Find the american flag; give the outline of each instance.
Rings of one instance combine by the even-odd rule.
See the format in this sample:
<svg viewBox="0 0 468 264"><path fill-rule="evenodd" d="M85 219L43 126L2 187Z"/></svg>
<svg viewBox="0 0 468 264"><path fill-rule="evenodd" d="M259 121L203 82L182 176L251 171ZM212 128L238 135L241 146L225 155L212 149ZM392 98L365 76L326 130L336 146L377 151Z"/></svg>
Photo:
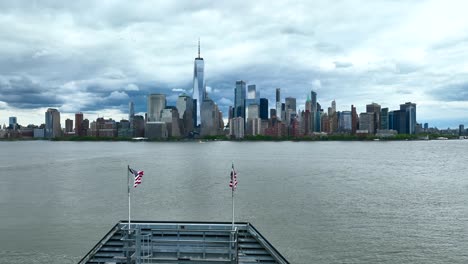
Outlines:
<svg viewBox="0 0 468 264"><path fill-rule="evenodd" d="M134 176L134 187L137 187L140 183L141 185L143 174L144 176L144 172L142 171L137 171L130 168L129 167L129 172L133 174Z"/></svg>
<svg viewBox="0 0 468 264"><path fill-rule="evenodd" d="M230 181L229 186L232 190L233 192L236 189L238 181L237 180L237 173L234 168L234 166L232 163L232 168L230 176Z"/></svg>

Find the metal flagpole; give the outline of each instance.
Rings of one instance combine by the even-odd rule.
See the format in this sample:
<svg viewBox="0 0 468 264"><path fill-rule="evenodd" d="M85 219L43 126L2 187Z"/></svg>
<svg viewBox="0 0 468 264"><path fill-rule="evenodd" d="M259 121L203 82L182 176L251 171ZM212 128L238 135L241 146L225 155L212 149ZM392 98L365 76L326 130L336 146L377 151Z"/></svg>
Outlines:
<svg viewBox="0 0 468 264"><path fill-rule="evenodd" d="M232 187L232 229L234 232L234 215L235 211L234 196L234 190Z"/></svg>
<svg viewBox="0 0 468 264"><path fill-rule="evenodd" d="M232 229L234 232L234 224L235 206L234 198L235 180L235 174L233 162L232 163L231 179L232 185L231 189L232 191Z"/></svg>
<svg viewBox="0 0 468 264"><path fill-rule="evenodd" d="M131 212L131 204L130 187L130 176L129 171L130 173L130 168L128 164L127 172L128 192L128 234L130 234L130 230Z"/></svg>

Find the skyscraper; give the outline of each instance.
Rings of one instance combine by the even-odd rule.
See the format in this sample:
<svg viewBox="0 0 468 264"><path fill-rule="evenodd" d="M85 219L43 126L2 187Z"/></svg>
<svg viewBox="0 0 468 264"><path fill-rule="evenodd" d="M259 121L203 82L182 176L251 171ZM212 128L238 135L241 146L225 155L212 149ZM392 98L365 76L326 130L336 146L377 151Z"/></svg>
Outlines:
<svg viewBox="0 0 468 264"><path fill-rule="evenodd" d="M247 92L245 102L245 108L246 112L245 116L247 117L248 115L249 105L255 104L259 105L259 101L257 97L256 85L248 85L247 88Z"/></svg>
<svg viewBox="0 0 468 264"><path fill-rule="evenodd" d="M321 123L320 118L321 115L318 108L317 98L317 94L315 91L311 91L311 132L320 132Z"/></svg>
<svg viewBox="0 0 468 264"><path fill-rule="evenodd" d="M182 122L183 124L183 133L188 136L188 133L193 131L194 126L193 117L193 101L191 97L187 95L179 95L176 105L179 114L179 118L183 120Z"/></svg>
<svg viewBox="0 0 468 264"><path fill-rule="evenodd" d="M376 103L374 103L366 105L366 112L369 113L374 113L373 118L374 118L373 123L373 125L374 131L369 131L370 134L375 134L377 129L380 129L380 117L381 107L380 105Z"/></svg>
<svg viewBox="0 0 468 264"><path fill-rule="evenodd" d="M83 126L83 113L79 112L75 114L75 135L80 136L85 136Z"/></svg>
<svg viewBox="0 0 468 264"><path fill-rule="evenodd" d="M260 118L263 120L268 120L268 99L264 98L260 98Z"/></svg>
<svg viewBox="0 0 468 264"><path fill-rule="evenodd" d="M358 117L356 109L357 108L353 106L355 105L351 105L351 132L353 135L355 134L358 127Z"/></svg>
<svg viewBox="0 0 468 264"><path fill-rule="evenodd" d="M129 104L129 115L128 119L129 121L133 118L135 113L134 112L134 105L133 101L130 101Z"/></svg>
<svg viewBox="0 0 468 264"><path fill-rule="evenodd" d="M285 98L285 100L286 110L291 109L294 113L298 112L296 110L296 98L290 97L289 97Z"/></svg>
<svg viewBox="0 0 468 264"><path fill-rule="evenodd" d="M160 121L161 119L161 114L162 110L166 108L166 98L165 94L151 94L148 96L147 103L147 112L148 116L147 121L149 122L153 122Z"/></svg>
<svg viewBox="0 0 468 264"><path fill-rule="evenodd" d="M276 88L276 114L277 120L281 120L282 118L281 100L280 93L280 88Z"/></svg>
<svg viewBox="0 0 468 264"><path fill-rule="evenodd" d="M53 138L61 136L61 128L60 117L60 113L57 109L49 108L45 113L45 137L48 138Z"/></svg>
<svg viewBox="0 0 468 264"><path fill-rule="evenodd" d="M17 124L17 117L9 117L9 128L15 130L16 130Z"/></svg>
<svg viewBox="0 0 468 264"><path fill-rule="evenodd" d="M389 109L387 108L383 108L381 109L380 118L380 128L385 130L388 129L389 129Z"/></svg>
<svg viewBox="0 0 468 264"><path fill-rule="evenodd" d="M193 88L193 95L192 97L194 101L194 109L196 106L196 117L194 112L195 121L194 119L194 125L197 126L201 124L201 106L205 98L206 90L205 92L204 75L204 61L200 54L200 40L198 43L198 57L194 61L194 65Z"/></svg>
<svg viewBox="0 0 468 264"><path fill-rule="evenodd" d="M246 84L244 81L240 80L241 81L236 81L235 93L234 104L235 109L234 110L234 117L243 117L245 120L245 109L246 89Z"/></svg>
<svg viewBox="0 0 468 264"><path fill-rule="evenodd" d="M406 118L406 122L405 126L406 128L405 133L408 134L415 134L416 132L416 103L406 102L405 104L401 104L400 106L400 110L405 112Z"/></svg>

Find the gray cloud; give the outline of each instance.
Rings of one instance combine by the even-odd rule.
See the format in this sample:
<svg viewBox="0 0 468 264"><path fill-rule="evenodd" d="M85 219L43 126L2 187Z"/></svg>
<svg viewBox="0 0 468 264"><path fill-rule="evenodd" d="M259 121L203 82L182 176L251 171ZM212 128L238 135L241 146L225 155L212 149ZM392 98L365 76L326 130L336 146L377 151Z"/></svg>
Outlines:
<svg viewBox="0 0 468 264"><path fill-rule="evenodd" d="M293 5L286 1L226 2L222 1L168 2L140 1L136 2L116 1L109 3L90 1L63 2L47 0L39 2L21 1L0 1L0 23L5 26L0 29L0 99L3 111L14 108L31 109L53 106L67 112L115 109L126 112L129 99L135 102L137 112L146 112L146 94L158 92L166 93L170 104L174 104L178 92L191 90L193 67L197 39L201 37L206 80L211 89L210 96L218 103L225 115L232 99L235 80L243 79L256 84L262 96L273 101L275 88L282 88L282 97L292 96L303 102L312 89L317 90L321 106L328 106L331 100L336 99L339 107L347 108L352 104L362 108L368 103L375 101L393 109L404 101L431 101L452 102L464 97L465 86L447 83L468 83L467 70L468 53L463 45L468 37L468 22L464 19L463 4L453 5L428 1L413 3L378 1L369 2L341 1L332 5L327 1L299 2ZM423 119L433 116L428 110L417 117ZM457 96L445 95L442 88L456 92Z"/></svg>
<svg viewBox="0 0 468 264"><path fill-rule="evenodd" d="M433 90L431 95L439 100L444 101L464 101L468 102L468 80L467 82L459 83L455 83L442 86Z"/></svg>

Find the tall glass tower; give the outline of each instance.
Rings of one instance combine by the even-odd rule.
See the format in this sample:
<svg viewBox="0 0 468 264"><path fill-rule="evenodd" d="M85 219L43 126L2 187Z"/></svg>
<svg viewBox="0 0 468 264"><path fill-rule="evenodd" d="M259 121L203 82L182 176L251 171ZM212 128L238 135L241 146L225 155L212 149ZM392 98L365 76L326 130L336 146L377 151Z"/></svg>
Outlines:
<svg viewBox="0 0 468 264"><path fill-rule="evenodd" d="M196 116L194 112L194 126L197 126L201 124L201 107L206 94L204 82L204 61L202 57L201 59L200 52L200 39L198 45L198 56L199 57L195 58L194 65L193 89L193 97L194 103L196 107Z"/></svg>

